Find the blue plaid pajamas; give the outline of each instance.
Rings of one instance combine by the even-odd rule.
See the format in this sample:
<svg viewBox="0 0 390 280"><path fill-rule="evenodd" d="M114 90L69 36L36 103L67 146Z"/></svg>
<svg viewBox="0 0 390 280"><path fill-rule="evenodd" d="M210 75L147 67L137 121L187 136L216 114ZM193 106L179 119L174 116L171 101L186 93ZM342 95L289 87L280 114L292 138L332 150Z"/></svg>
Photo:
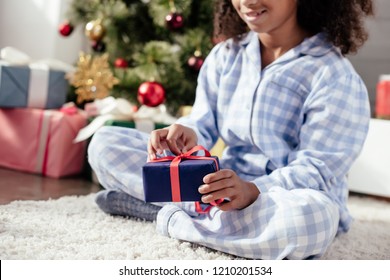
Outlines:
<svg viewBox="0 0 390 280"><path fill-rule="evenodd" d="M220 159L221 167L234 170L240 177L257 185L262 194L253 204L242 210L224 212L215 207L208 215L197 215L192 203L165 203L157 216L157 231L171 237L201 244L221 251L248 258L265 259L301 259L321 256L330 244L337 233L348 230L352 219L346 207L348 192L346 174L362 148L367 133L370 114L366 87L347 59L343 58L339 51L326 41L324 34L318 34L306 40L263 69L261 68L260 49L257 34L251 32L238 43L229 40L219 44L209 54L199 74L196 98L191 115L177 120L182 124L193 128L197 134L199 143L209 149L220 136L227 146ZM148 135L130 129L110 127L104 127L95 134L89 147L89 160L104 188L124 191L139 199L143 199L141 168L147 157L146 148Z"/></svg>

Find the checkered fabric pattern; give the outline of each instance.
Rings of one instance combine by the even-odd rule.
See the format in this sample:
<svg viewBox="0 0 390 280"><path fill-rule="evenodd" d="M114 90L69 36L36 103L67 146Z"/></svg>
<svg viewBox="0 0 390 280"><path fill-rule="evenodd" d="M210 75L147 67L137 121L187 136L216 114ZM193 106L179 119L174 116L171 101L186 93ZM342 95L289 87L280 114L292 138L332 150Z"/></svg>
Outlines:
<svg viewBox="0 0 390 280"><path fill-rule="evenodd" d="M362 148L367 133L370 114L366 87L347 59L343 58L339 51L327 42L324 34L319 34L306 40L263 69L261 65L259 40L256 34L251 32L239 42L228 41L218 44L206 59L199 76L196 100L191 115L181 118L178 122L193 128L197 133L200 144L210 149L220 136L227 146L220 159L221 167L233 169L239 176L256 184L262 193L253 204L242 210L225 212L215 208L207 215L197 215L192 203L165 203L157 216L157 229L160 233L179 239L197 243L242 257L261 259L295 259L314 258L323 254L338 231L348 231L351 218L346 207L347 191L346 174ZM146 148L148 135L130 129L110 127L103 127L94 136L89 147L89 160L104 188L124 191L139 199L143 199L141 168L147 158Z"/></svg>
<svg viewBox="0 0 390 280"><path fill-rule="evenodd" d="M158 214L157 223L157 229L161 234L196 243L231 254L253 259L298 259L315 258L321 256L331 243L337 231L338 223L338 210L336 205L326 196L315 190L305 189L286 190L280 187L271 187L268 192L261 195L258 200L244 210L223 212L216 208L212 208L211 213L207 215L192 217L186 211L175 205L168 205L162 208Z"/></svg>
<svg viewBox="0 0 390 280"><path fill-rule="evenodd" d="M235 43L228 41L217 45L207 58L199 76L196 101L190 116L180 119L179 123L192 127L197 133L200 143L209 149L220 136L226 145L221 161L221 166L235 170L243 178L255 183L263 194L273 186L279 186L285 189L307 188L324 191L340 207L340 230L348 230L351 219L345 206L348 193L346 174L361 150L367 134L370 116L370 110L367 90L363 82L350 63L340 52L327 41L324 33L308 38L262 70L259 40L256 33L250 32L242 41Z"/></svg>

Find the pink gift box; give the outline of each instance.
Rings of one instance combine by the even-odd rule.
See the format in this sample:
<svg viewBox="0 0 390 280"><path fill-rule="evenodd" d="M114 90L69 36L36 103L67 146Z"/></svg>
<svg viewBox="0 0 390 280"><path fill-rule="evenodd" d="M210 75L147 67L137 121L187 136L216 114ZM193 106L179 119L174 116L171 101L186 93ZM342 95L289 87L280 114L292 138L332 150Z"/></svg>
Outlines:
<svg viewBox="0 0 390 280"><path fill-rule="evenodd" d="M0 109L0 166L16 170L39 174L50 177L57 178L76 174L82 171L84 163L86 146L85 142L73 143L78 131L86 125L86 116L76 110L71 110L67 108L63 110L49 110L26 108L18 108L14 109Z"/></svg>

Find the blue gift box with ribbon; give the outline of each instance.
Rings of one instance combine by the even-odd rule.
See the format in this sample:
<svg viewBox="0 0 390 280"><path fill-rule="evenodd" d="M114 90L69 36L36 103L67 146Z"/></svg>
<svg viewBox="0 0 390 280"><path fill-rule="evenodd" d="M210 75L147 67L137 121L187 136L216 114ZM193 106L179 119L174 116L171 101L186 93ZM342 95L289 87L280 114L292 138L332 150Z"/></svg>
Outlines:
<svg viewBox="0 0 390 280"><path fill-rule="evenodd" d="M53 70L41 65L18 66L12 65L0 65L0 107L7 108L28 108L56 109L61 107L66 101L69 84L65 77L65 71Z"/></svg>
<svg viewBox="0 0 390 280"><path fill-rule="evenodd" d="M210 156L209 152L200 146L196 146L187 153L177 156L170 156L162 158L146 163L143 167L143 179L145 198L145 202L169 202L192 201L200 201L202 196L198 191L199 186L203 184L203 177L210 173L216 172L219 168L219 163L218 158L214 156ZM201 150L205 150L205 156L192 155Z"/></svg>

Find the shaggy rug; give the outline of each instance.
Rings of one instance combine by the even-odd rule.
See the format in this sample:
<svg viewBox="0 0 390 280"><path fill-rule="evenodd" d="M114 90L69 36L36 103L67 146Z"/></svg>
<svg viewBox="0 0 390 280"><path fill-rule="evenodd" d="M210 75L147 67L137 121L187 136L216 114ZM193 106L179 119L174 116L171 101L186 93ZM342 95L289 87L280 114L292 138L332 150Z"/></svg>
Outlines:
<svg viewBox="0 0 390 280"><path fill-rule="evenodd" d="M5 260L44 260L123 260L127 259L150 260L162 259L169 260L222 260L235 259L236 257L189 243L172 239L156 234L155 229L155 224L132 219L128 219L106 215L98 209L94 202L95 193L84 196L67 196L56 200L40 201L15 201L6 205L0 205L0 259ZM342 259L355 260L359 259L372 260L390 260L390 203L367 197L351 196L349 200L349 208L355 219L351 230L346 234L338 236L322 259L330 259L337 260Z"/></svg>

